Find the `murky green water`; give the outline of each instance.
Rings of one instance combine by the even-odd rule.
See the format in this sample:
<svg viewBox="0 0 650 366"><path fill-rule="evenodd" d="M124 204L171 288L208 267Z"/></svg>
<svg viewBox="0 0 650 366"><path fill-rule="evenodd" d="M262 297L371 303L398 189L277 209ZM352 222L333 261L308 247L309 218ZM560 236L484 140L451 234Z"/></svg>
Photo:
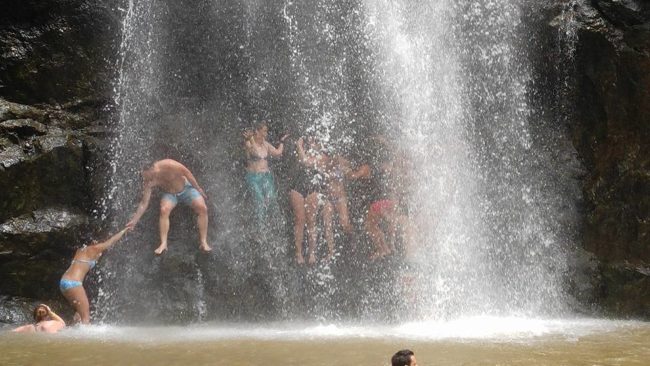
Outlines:
<svg viewBox="0 0 650 366"><path fill-rule="evenodd" d="M0 333L0 365L75 365L92 366L117 365L388 365L390 356L398 349L409 348L415 352L420 365L650 365L650 323L636 322L616 322L595 320L577 321L538 321L510 319L487 321L483 320L447 323L418 323L379 327L321 325L211 326L139 328L98 326L69 330L57 335Z"/></svg>

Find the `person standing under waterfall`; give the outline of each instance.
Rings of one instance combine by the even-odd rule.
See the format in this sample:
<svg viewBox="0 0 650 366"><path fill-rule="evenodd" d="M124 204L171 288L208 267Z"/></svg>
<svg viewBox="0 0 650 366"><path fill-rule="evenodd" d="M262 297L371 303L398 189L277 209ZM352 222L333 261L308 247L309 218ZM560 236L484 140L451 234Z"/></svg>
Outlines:
<svg viewBox="0 0 650 366"><path fill-rule="evenodd" d="M328 246L328 253L325 258L325 262L332 261L334 254L333 213L333 206L327 194L330 174L332 170L330 157L325 153L322 145L315 136L308 136L306 148L302 136L296 143L296 157L299 166L294 168L294 173L291 181L289 194L290 202L294 217L295 262L300 265L305 263L303 252L303 242L305 223L307 228L308 240L307 262L311 265L316 264L317 224L319 211L321 212L325 238Z"/></svg>
<svg viewBox="0 0 650 366"><path fill-rule="evenodd" d="M405 156L401 156L397 148L391 145L382 137L374 137L377 147L373 161L369 164L364 164L353 174L356 179L365 179L369 182L367 195L369 202L365 224L366 230L374 246L374 252L369 256L371 261L382 258L395 252L398 230L403 231L403 241L404 251L409 254L412 237L412 226L405 204L406 198L407 180L410 173ZM397 159L398 154L402 159Z"/></svg>
<svg viewBox="0 0 650 366"><path fill-rule="evenodd" d="M59 285L60 291L76 312L74 317L75 321L84 324L90 324L90 314L89 301L85 290L83 286L83 281L90 270L94 268L98 260L105 251L113 246L116 242L120 240L129 229L125 228L104 242L85 246L76 250L75 254L69 267L62 276Z"/></svg>
<svg viewBox="0 0 650 366"><path fill-rule="evenodd" d="M143 189L142 198L135 213L127 224L127 228L133 229L148 207L153 188L160 187L164 192L160 202L159 228L160 238L160 244L154 252L159 255L166 251L168 246L169 218L172 211L179 202L190 206L196 214L200 241L199 249L204 252L209 252L213 249L207 243L208 221L208 211L205 200L207 196L189 169L182 164L172 159L164 159L155 162L142 171L143 181Z"/></svg>
<svg viewBox="0 0 650 366"><path fill-rule="evenodd" d="M288 136L287 134L283 135L277 148L267 141L268 133L268 126L265 121L261 121L254 126L254 130L247 130L243 132L244 142L244 147L247 159L245 179L247 185L252 195L256 221L259 229L268 228L270 219L272 215L279 215L279 207L277 201L277 195L274 177L270 170L268 161L269 157L277 157L282 156L284 148L284 141Z"/></svg>

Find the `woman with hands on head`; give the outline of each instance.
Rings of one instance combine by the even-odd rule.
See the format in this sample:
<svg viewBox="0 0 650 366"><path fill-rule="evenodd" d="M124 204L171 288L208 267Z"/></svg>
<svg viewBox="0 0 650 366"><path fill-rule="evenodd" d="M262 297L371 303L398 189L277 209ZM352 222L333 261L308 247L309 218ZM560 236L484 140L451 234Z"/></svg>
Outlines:
<svg viewBox="0 0 650 366"><path fill-rule="evenodd" d="M29 324L13 329L13 332L28 333L38 332L51 333L55 333L64 328L66 325L62 318L49 308L46 304L41 304L36 306L33 312L34 324Z"/></svg>
<svg viewBox="0 0 650 366"><path fill-rule="evenodd" d="M259 229L267 226L270 215L278 215L279 211L275 181L268 162L269 157L280 157L283 153L285 140L288 136L288 134L283 135L277 148L267 141L268 133L268 125L264 120L255 125L254 130L247 130L243 132L244 142L244 147L247 159L245 181L253 197L255 215Z"/></svg>

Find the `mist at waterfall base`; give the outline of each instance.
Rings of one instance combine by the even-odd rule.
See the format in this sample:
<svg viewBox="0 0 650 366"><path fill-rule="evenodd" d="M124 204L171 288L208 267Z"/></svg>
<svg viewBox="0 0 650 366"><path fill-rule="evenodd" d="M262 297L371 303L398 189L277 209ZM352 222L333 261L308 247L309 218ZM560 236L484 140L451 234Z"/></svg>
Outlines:
<svg viewBox="0 0 650 366"><path fill-rule="evenodd" d="M576 310L566 291L576 239L579 165L553 97L561 89L543 90L535 84L531 35L537 31L527 20L537 11L535 1L348 1L322 2L258 1L129 1L125 7L119 78L115 85L116 127L112 181L108 184L102 217L112 220L114 228L127 222L141 195L140 169L148 162L170 157L188 166L207 193L210 219L209 240L215 251L209 255L200 254L193 212L179 205L172 214L168 253L157 258L152 251L159 244L157 195L135 230L104 259L93 287L93 312L97 321L114 324L161 324L213 321L309 321L378 322L440 321L482 316L566 317ZM350 182L347 188L355 236L347 237L337 228L337 258L333 263L301 268L293 263L292 219L287 200L288 174L286 158L271 159L271 169L276 175L281 212L275 219L275 229L261 240L254 235L253 206L244 184L245 159L242 148L242 131L261 119L269 122L271 142L275 144L282 133L289 133L292 139L314 131L336 151L358 166L383 153L370 137L382 135L398 147L412 166L412 175L403 178L411 193L407 209L415 230L415 256L370 262L371 242L363 232L367 189L362 182Z"/></svg>

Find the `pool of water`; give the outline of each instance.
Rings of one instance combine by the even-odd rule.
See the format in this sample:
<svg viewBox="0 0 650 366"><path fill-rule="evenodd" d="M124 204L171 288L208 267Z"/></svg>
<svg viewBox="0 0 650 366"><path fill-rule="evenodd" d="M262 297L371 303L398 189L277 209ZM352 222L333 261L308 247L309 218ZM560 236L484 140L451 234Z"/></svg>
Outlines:
<svg viewBox="0 0 650 366"><path fill-rule="evenodd" d="M4 330L0 332L0 365L181 365L388 365L390 356L399 349L410 348L415 352L420 365L650 365L650 323L644 322L589 319L546 319L478 317L445 322L420 322L395 325L313 324L284 323L280 324L205 324L182 327L135 327L103 325L71 328L55 335L35 334L15 334Z"/></svg>

